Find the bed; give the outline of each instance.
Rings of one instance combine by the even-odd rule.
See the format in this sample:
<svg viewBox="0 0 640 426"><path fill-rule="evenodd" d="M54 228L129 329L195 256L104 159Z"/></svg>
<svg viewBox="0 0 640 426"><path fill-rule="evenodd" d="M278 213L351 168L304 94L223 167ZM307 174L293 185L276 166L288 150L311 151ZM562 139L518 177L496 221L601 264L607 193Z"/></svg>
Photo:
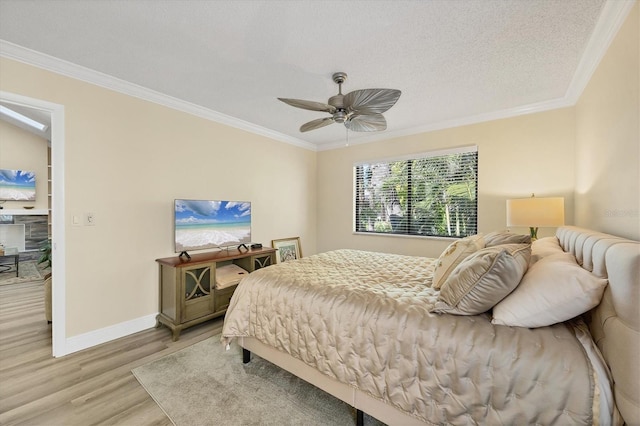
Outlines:
<svg viewBox="0 0 640 426"><path fill-rule="evenodd" d="M502 232L470 237L450 247L437 259L348 250L337 250L257 270L242 280L231 301L221 335L225 344L239 344L245 351L245 363L252 352L357 408L359 424L364 412L388 424L640 424L640 369L638 365L640 322L640 243L578 227L560 227L555 236L529 243L524 237Z"/></svg>

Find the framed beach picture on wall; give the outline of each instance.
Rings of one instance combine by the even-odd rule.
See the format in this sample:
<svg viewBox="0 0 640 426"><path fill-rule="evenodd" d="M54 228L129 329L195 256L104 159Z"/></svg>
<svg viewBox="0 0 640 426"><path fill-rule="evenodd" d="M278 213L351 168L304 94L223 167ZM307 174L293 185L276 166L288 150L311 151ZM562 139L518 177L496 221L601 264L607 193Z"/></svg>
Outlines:
<svg viewBox="0 0 640 426"><path fill-rule="evenodd" d="M298 259L302 258L300 243L300 237L293 237L289 238L274 240L272 240L272 247L276 249L276 259L277 263Z"/></svg>
<svg viewBox="0 0 640 426"><path fill-rule="evenodd" d="M36 183L35 172L30 171L18 170L0 169L0 200L21 201L36 201Z"/></svg>

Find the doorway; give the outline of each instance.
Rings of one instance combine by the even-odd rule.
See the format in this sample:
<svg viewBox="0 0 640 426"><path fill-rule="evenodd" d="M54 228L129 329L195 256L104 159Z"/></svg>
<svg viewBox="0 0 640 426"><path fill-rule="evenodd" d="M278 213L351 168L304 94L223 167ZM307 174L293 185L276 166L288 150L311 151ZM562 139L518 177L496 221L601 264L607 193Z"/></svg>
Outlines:
<svg viewBox="0 0 640 426"><path fill-rule="evenodd" d="M64 156L65 140L64 117L64 106L46 101L27 97L13 93L0 91L0 102L26 109L32 109L42 113L50 114L51 124L51 212L52 258L55 272L52 276L52 356L57 357L66 355L66 268L65 247L64 172Z"/></svg>

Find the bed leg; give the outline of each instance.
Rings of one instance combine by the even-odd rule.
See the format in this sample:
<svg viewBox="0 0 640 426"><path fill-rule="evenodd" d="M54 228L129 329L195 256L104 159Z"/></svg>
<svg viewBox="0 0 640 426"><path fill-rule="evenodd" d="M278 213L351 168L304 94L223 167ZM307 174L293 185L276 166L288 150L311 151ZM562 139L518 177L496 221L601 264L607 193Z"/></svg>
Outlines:
<svg viewBox="0 0 640 426"><path fill-rule="evenodd" d="M251 356L251 352L248 350L243 348L243 363L246 364L250 362Z"/></svg>
<svg viewBox="0 0 640 426"><path fill-rule="evenodd" d="M364 414L362 410L356 409L356 426L364 426Z"/></svg>

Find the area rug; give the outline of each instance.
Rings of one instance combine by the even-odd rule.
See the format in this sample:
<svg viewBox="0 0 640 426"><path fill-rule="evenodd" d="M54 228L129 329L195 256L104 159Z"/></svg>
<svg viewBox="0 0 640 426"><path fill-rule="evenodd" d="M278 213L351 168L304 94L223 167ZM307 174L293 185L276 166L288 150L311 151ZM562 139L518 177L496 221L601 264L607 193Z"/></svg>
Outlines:
<svg viewBox="0 0 640 426"><path fill-rule="evenodd" d="M218 335L135 369L131 372L176 426L223 425L355 425L355 411L352 407L276 366L254 355L248 364L243 364L241 350L237 344L232 344L230 350L225 351ZM383 425L375 419L364 414L365 425Z"/></svg>
<svg viewBox="0 0 640 426"><path fill-rule="evenodd" d="M14 284L42 279L41 271L39 269L36 260L30 260L28 261L19 261L19 275L20 276L16 277L15 268L10 271L0 273L0 285Z"/></svg>

